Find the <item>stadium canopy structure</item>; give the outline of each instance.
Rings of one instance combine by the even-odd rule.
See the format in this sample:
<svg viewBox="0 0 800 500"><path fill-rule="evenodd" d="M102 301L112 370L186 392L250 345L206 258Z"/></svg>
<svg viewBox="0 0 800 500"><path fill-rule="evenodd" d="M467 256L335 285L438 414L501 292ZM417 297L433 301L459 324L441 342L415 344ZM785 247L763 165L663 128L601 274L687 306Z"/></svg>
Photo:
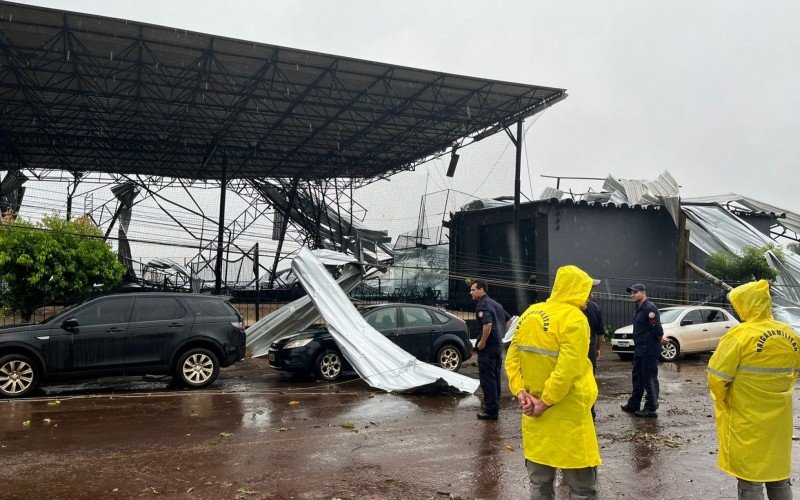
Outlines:
<svg viewBox="0 0 800 500"><path fill-rule="evenodd" d="M3 195L6 199L17 191L22 177L79 179L90 174L144 177L143 184L165 178L218 182L225 188L232 180L261 192L276 185L291 206L296 193L309 183L336 180L336 189L357 187L414 167L451 149L501 131L567 97L564 89L489 80L294 49L137 22L0 1L0 170L7 170Z"/></svg>

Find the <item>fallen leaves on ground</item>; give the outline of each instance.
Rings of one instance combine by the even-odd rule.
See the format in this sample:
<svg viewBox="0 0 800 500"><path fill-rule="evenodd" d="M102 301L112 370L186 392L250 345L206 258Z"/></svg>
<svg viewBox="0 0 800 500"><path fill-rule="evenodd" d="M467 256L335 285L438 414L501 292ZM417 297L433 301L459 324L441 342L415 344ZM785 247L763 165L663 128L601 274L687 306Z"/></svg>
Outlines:
<svg viewBox="0 0 800 500"><path fill-rule="evenodd" d="M513 445L506 445L506 447L505 448L510 451L514 451L515 449Z"/></svg>
<svg viewBox="0 0 800 500"><path fill-rule="evenodd" d="M355 424L351 422L347 422L341 425L342 428L346 429L351 430L355 428Z"/></svg>
<svg viewBox="0 0 800 500"><path fill-rule="evenodd" d="M220 436L225 437L229 437L235 435L232 433L226 432L222 432L221 431Z"/></svg>
<svg viewBox="0 0 800 500"><path fill-rule="evenodd" d="M293 400L289 402L289 405L294 406L301 404L297 400Z"/></svg>
<svg viewBox="0 0 800 500"><path fill-rule="evenodd" d="M22 422L23 427L27 428L30 427L31 424L31 420L26 420Z"/></svg>
<svg viewBox="0 0 800 500"><path fill-rule="evenodd" d="M56 406L61 404L61 401L59 400L53 400L55 401L50 401L46 404L49 406Z"/></svg>
<svg viewBox="0 0 800 500"><path fill-rule="evenodd" d="M632 433L617 440L624 442L630 441L650 446L656 446L676 448L684 444L682 440L677 437L669 437L658 434L647 432L633 431Z"/></svg>

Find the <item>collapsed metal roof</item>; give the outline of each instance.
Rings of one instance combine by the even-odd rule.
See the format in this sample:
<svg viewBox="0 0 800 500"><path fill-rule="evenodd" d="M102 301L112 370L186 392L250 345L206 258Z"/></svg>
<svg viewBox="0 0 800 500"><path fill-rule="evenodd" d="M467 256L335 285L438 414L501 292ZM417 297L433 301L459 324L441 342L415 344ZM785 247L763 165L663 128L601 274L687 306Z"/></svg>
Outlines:
<svg viewBox="0 0 800 500"><path fill-rule="evenodd" d="M221 178L221 151L228 157L228 178L374 178L411 168L463 138L515 122L567 97L563 89L502 82L342 57L117 19L0 1L0 152L16 154L23 168L150 175L204 180Z"/></svg>

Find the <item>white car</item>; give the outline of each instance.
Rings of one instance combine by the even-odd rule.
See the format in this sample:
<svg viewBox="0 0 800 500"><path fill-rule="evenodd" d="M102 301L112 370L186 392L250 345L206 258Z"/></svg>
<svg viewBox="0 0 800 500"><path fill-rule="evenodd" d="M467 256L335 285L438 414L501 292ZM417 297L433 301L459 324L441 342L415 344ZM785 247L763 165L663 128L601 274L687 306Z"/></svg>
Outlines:
<svg viewBox="0 0 800 500"><path fill-rule="evenodd" d="M683 354L715 351L721 337L731 328L740 323L727 311L718 307L695 306L664 308L659 311L665 337L669 340L668 344L662 346L661 359L665 361L673 361ZM629 325L616 330L611 341L612 349L622 359L632 359L634 350L633 331L633 325Z"/></svg>

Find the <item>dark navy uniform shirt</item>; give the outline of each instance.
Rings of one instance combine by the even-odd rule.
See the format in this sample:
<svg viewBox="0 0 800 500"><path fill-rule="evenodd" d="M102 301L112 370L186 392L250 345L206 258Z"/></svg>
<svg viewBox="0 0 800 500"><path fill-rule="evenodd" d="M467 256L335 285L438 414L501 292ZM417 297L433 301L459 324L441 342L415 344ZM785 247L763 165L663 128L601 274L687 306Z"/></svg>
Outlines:
<svg viewBox="0 0 800 500"><path fill-rule="evenodd" d="M654 304L647 299L639 306L637 306L634 314L633 325L634 355L640 356L649 355L658 355L661 351L661 346L660 341L663 336L663 331L658 310Z"/></svg>
<svg viewBox="0 0 800 500"><path fill-rule="evenodd" d="M596 346L597 337L604 335L604 328L601 310L597 304L592 301L588 301L584 310L583 311L587 318L590 328L590 348L592 349Z"/></svg>
<svg viewBox="0 0 800 500"><path fill-rule="evenodd" d="M492 299L488 295L484 295L478 301L476 307L476 318L481 326L490 323L492 324L491 333L487 341L485 346L500 345L505 334L504 328L506 323L511 316L499 303ZM477 339L480 340L482 333L482 328Z"/></svg>

